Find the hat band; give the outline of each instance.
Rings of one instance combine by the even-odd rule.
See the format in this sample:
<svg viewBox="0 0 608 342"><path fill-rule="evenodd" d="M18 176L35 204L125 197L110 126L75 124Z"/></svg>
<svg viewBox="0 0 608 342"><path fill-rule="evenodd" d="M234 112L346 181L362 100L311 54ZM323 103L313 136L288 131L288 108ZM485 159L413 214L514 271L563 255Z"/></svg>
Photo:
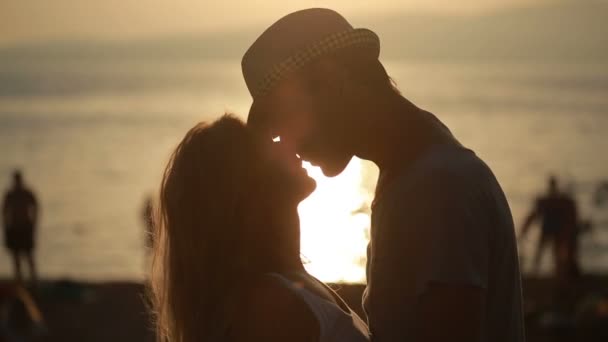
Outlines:
<svg viewBox="0 0 608 342"><path fill-rule="evenodd" d="M346 47L357 45L362 45L371 47L375 49L378 57L379 51L379 37L373 32L366 29L353 29L341 32L330 35L315 43L310 45L272 67L270 71L262 80L253 94L254 99L266 95L272 87L273 87L288 74L300 68L315 59L321 56Z"/></svg>

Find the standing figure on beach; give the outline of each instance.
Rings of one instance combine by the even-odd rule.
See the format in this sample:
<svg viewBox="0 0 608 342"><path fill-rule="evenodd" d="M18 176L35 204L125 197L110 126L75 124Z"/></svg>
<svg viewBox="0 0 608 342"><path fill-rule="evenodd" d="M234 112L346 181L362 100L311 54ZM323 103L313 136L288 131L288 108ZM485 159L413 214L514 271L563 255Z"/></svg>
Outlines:
<svg viewBox="0 0 608 342"><path fill-rule="evenodd" d="M608 200L608 180L607 180L600 182L600 183L597 187L594 193L593 199L596 206L599 207L605 204Z"/></svg>
<svg viewBox="0 0 608 342"><path fill-rule="evenodd" d="M581 234L591 229L591 222L582 220L579 214L578 206L573 193L567 191L563 193L562 206L563 232L558 235L557 243L558 245L558 255L560 266L560 275L568 281L577 278L581 275L581 271L579 263L579 256L578 245Z"/></svg>
<svg viewBox="0 0 608 342"><path fill-rule="evenodd" d="M522 226L519 238L521 240L528 234L533 223L540 220L540 234L534 255L533 264L533 272L538 274L543 253L548 246L552 245L554 268L556 276L567 275L573 273L578 273L577 248L579 218L576 203L572 196L559 189L557 178L554 176L549 176L547 193L537 198L532 210L526 218Z"/></svg>
<svg viewBox="0 0 608 342"><path fill-rule="evenodd" d="M325 175L332 177L341 173L354 156L374 162L381 171L372 208L371 239L368 249L367 282L363 305L367 314L372 341L476 341L511 342L524 340L521 287L517 247L511 212L503 191L489 167L472 151L463 146L437 117L413 104L397 90L379 59L380 45L378 35L367 29L356 29L341 15L331 10L315 8L292 13L280 19L263 32L246 52L242 60L243 77L253 99L247 124L268 140L279 136L281 143L303 159L321 168Z"/></svg>
<svg viewBox="0 0 608 342"><path fill-rule="evenodd" d="M556 240L563 231L563 197L558 188L557 180L555 176L549 176L547 193L537 198L531 211L527 216L521 228L519 239L523 239L529 232L532 225L535 221L540 221L540 234L534 255L533 272L538 273L543 253L548 246L552 244L553 258L556 272L558 270L559 252L558 244Z"/></svg>
<svg viewBox="0 0 608 342"><path fill-rule="evenodd" d="M21 262L24 257L29 267L31 282L36 285L37 279L36 266L34 258L35 238L39 212L38 203L33 192L26 187L23 181L22 175L20 169L13 172L13 184L12 188L8 190L4 198L2 214L3 216L5 246L12 256L14 267L15 280L21 283L23 279L21 267Z"/></svg>

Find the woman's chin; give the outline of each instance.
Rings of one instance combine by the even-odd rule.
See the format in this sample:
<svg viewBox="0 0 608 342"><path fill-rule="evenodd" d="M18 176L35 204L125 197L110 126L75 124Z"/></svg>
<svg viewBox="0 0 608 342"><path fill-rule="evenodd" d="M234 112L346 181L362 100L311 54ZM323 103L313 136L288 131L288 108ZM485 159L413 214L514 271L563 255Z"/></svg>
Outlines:
<svg viewBox="0 0 608 342"><path fill-rule="evenodd" d="M294 197L293 197L298 203L303 201L314 192L317 187L317 182L313 179L308 176L303 177L298 177L297 181L293 183L293 192L290 191Z"/></svg>
<svg viewBox="0 0 608 342"><path fill-rule="evenodd" d="M298 195L299 201L302 201L311 195L315 190L317 185L316 181L312 178L308 176L304 177L303 177L298 187Z"/></svg>
<svg viewBox="0 0 608 342"><path fill-rule="evenodd" d="M292 201L299 203L311 195L315 190L317 185L316 181L304 172L296 176L292 174L288 179L282 178L274 184L279 192L279 197L284 198L289 203L293 203Z"/></svg>

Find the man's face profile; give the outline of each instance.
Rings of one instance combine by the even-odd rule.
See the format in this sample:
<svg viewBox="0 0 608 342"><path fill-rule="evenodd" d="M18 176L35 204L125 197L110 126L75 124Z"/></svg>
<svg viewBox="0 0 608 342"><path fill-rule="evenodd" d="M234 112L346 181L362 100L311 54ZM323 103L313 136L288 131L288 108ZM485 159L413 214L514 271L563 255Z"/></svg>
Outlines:
<svg viewBox="0 0 608 342"><path fill-rule="evenodd" d="M282 81L268 94L272 104L273 118L272 128L273 135L281 137L281 141L293 146L293 153L299 154L302 159L308 161L315 166L319 166L327 177L332 177L341 173L352 158L352 154L348 152L340 138L343 134L341 125L337 124L340 114L339 98L330 84L330 79L316 79L300 73Z"/></svg>

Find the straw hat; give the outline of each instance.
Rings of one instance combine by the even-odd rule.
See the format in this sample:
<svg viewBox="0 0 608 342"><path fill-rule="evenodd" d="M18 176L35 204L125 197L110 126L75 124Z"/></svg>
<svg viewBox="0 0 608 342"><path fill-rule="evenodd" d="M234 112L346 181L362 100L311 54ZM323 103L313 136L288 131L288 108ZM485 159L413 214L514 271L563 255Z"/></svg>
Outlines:
<svg viewBox="0 0 608 342"><path fill-rule="evenodd" d="M348 21L335 11L319 8L313 8L295 12L287 15L276 22L263 32L247 51L242 60L242 70L245 82L254 101L248 120L251 121L255 106L259 99L264 97L275 85L289 74L321 56L326 55L346 47L353 47L359 49L360 53L367 54L374 59L379 57L380 46L378 36L370 30L362 28L354 28Z"/></svg>

